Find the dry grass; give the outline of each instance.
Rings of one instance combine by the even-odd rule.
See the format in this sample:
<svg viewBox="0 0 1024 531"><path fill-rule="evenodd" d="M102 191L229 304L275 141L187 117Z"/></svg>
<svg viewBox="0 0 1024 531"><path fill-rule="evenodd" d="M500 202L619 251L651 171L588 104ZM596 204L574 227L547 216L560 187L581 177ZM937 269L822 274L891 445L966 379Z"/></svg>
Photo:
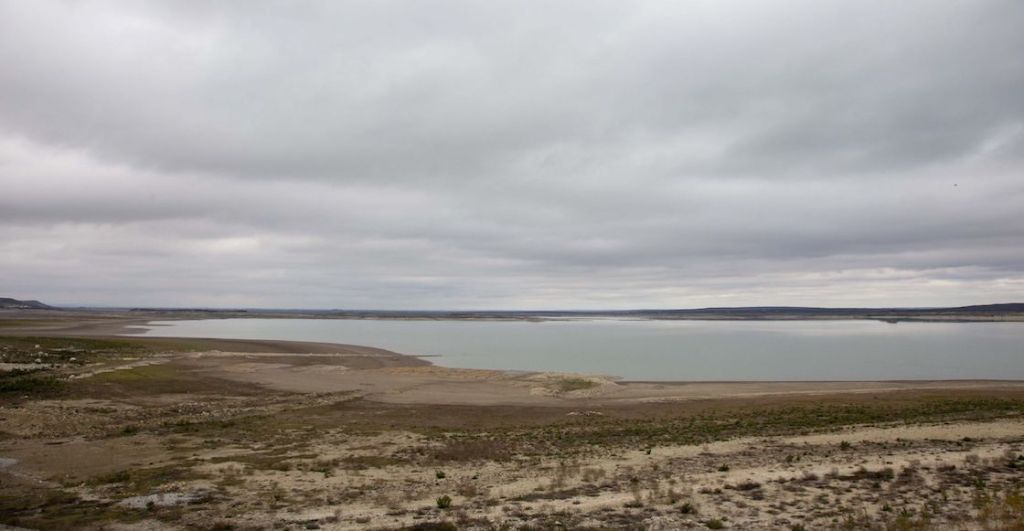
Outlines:
<svg viewBox="0 0 1024 531"><path fill-rule="evenodd" d="M919 424L1017 418L1024 412L1024 395L1018 392L979 391L939 397L937 393L892 393L880 398L848 395L716 400L602 407L600 416L568 416L569 408L500 406L492 407L382 404L347 395L271 393L252 385L226 382L192 373L187 367L173 362L110 372L67 383L56 401L18 403L4 411L7 419L37 403L34 436L0 439L1 455L24 455L45 467L46 456L62 456L64 441L73 439L130 453L134 444L157 440L163 449L135 465L48 487L26 483L0 470L0 521L39 529L100 528L112 521L136 524L149 518L177 528L202 529L226 521L242 528L300 528L310 525L384 528L443 521L462 528L587 529L645 527L657 520L669 528L722 526L738 530L755 524L777 529L922 529L938 525L1017 529L1024 514L1021 477L1024 435L996 440L974 438L864 441L845 431L829 441L797 444L784 437L869 425L897 427ZM172 491L195 492L204 488L213 492L193 505L128 509L116 503L128 496ZM58 407L70 408L46 425L42 414ZM65 471L54 469L48 473L34 472L40 481L52 481ZM450 524L418 524L423 529L444 529ZM121 348L115 344L96 343L97 350ZM437 507L440 496L450 496L450 506ZM753 441L729 443L743 437L759 437ZM583 388L571 382L566 392Z"/></svg>

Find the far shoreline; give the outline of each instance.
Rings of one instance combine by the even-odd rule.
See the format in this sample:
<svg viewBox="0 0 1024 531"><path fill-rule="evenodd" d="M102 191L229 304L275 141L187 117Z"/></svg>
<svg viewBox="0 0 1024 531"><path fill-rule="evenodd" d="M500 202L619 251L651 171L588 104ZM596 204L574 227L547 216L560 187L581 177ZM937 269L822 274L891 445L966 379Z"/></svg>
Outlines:
<svg viewBox="0 0 1024 531"><path fill-rule="evenodd" d="M142 320L216 319L239 318L373 320L480 321L525 321L530 322L593 319L672 321L775 321L814 320L866 320L892 323L911 322L1024 322L1024 303L1001 303L946 307L813 307L791 306L752 306L669 309L572 310L373 310L345 309L299 309L168 307L53 307L33 300L22 304L36 304L35 308L0 306L0 320L9 315L39 315L45 314L83 317L104 316L136 321Z"/></svg>

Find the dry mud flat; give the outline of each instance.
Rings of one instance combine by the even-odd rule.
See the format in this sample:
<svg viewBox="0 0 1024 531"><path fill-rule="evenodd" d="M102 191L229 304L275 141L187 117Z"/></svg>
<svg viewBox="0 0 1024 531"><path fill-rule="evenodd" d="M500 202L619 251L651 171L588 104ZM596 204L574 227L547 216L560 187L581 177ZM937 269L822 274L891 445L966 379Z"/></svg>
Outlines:
<svg viewBox="0 0 1024 531"><path fill-rule="evenodd" d="M364 347L247 341L0 338L5 363L37 363L51 367L0 378L0 523L40 529L446 529L668 529L691 528L780 529L1021 529L1023 525L1024 390L1019 382L934 382L722 384L623 384L600 376L514 373L442 369L416 359Z"/></svg>
<svg viewBox="0 0 1024 531"><path fill-rule="evenodd" d="M874 394L895 391L927 391L950 392L1003 389L1024 392L1024 381L944 381L758 382L622 382L604 375L549 373L446 368L430 365L423 360L382 351L368 352L357 350L351 353L314 353L310 354L207 351L180 356L178 362L199 373L222 379L255 384L281 392L306 393L328 393L351 392L375 401L402 404L501 405L580 407L603 405L634 405L727 399L749 399L838 394Z"/></svg>

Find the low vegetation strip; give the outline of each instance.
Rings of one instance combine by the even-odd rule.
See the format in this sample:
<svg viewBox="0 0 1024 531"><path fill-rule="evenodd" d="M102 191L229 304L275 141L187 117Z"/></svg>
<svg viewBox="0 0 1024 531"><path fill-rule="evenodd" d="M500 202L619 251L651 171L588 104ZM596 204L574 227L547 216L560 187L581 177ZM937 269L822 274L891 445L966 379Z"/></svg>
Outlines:
<svg viewBox="0 0 1024 531"><path fill-rule="evenodd" d="M553 452L584 452L594 449L650 447L660 445L692 445L748 436L776 436L813 433L851 426L868 426L959 421L975 421L1019 416L1024 413L1024 399L976 398L953 399L937 398L891 403L882 400L877 404L820 404L783 407L753 407L736 411L713 411L682 415L672 418L640 419L623 419L606 416L581 420L568 420L541 428L489 430L483 433L464 432L452 444L462 447L488 447L494 443L472 445L471 440L478 437L482 441L501 440L503 452L514 450L526 454L543 454ZM452 455L451 450L439 455Z"/></svg>

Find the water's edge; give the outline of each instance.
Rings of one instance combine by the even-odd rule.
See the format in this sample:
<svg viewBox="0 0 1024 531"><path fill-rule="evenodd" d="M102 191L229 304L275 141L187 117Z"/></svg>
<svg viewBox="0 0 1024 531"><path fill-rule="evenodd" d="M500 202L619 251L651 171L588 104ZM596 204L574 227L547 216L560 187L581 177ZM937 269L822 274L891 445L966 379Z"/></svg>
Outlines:
<svg viewBox="0 0 1024 531"><path fill-rule="evenodd" d="M897 380L1024 380L1024 323L902 323L898 325L872 321L658 321L647 320L493 321L268 319L230 319L155 321L146 324L142 336L305 341L366 345L414 356L430 356L430 361L442 366L502 370L549 371L616 375L630 381L868 381Z"/></svg>

